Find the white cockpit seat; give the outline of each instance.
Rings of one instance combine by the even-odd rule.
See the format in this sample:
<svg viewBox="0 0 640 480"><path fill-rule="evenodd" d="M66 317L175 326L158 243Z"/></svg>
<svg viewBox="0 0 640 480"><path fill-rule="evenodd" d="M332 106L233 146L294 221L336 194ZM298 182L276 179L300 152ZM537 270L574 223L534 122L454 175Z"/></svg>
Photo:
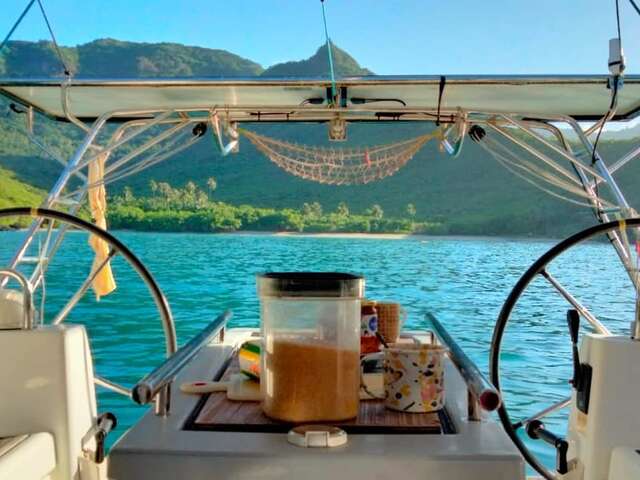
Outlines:
<svg viewBox="0 0 640 480"><path fill-rule="evenodd" d="M47 325L32 329L0 329L0 374L4 387L0 401L0 437L13 437L32 432L46 432L51 438L51 445L55 444L55 459L53 471L50 475L51 480L69 480L78 478L79 459L83 457L82 439L95 423L97 417L92 358L85 329L82 325ZM0 479L22 480L27 477L23 475L13 476L0 473ZM34 438L24 448L39 440ZM28 459L22 467L31 466Z"/></svg>
<svg viewBox="0 0 640 480"><path fill-rule="evenodd" d="M0 329L16 329L24 327L24 297L22 292L14 289L6 289L0 288Z"/></svg>
<svg viewBox="0 0 640 480"><path fill-rule="evenodd" d="M22 435L0 439L0 479L40 480L49 478L56 466L54 438L50 433L44 432L32 433L34 434Z"/></svg>

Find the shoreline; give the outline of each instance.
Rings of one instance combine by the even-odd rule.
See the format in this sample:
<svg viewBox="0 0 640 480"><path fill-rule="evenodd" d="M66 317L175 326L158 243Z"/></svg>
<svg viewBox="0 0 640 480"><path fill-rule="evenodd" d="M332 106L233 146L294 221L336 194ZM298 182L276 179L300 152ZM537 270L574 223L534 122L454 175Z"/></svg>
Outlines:
<svg viewBox="0 0 640 480"><path fill-rule="evenodd" d="M477 240L489 241L502 240L525 241L560 241L561 237L528 236L506 235L474 235L452 234L439 235L419 233L420 234L406 233L367 233L363 232L359 233L333 232L276 232L254 231L239 231L235 232L218 232L212 234L219 235L248 236L268 236L283 237L349 239L364 239L399 240L413 239L418 240L458 240L462 241Z"/></svg>
<svg viewBox="0 0 640 480"><path fill-rule="evenodd" d="M552 242L559 242L564 237L554 237L515 235L483 235L445 234L445 235L402 233L330 232L298 232L276 231L258 231L244 230L224 232L175 232L121 229L108 230L113 233L123 232L145 234L167 234L171 235L180 234L251 237L260 236L290 238L308 238L382 240L411 240L430 241L435 240L458 241L496 241L507 240L511 241ZM18 229L0 229L0 232L26 232L28 228ZM68 233L79 232L72 228Z"/></svg>

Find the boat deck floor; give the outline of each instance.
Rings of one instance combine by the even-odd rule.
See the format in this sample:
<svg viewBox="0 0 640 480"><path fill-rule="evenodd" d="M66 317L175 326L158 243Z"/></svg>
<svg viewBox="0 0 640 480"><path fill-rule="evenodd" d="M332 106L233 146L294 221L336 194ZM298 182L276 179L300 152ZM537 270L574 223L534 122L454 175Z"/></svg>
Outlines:
<svg viewBox="0 0 640 480"><path fill-rule="evenodd" d="M204 348L178 375L171 393L172 413L166 417L157 417L151 409L112 447L107 464L109 478L116 480L156 480L229 478L234 480L285 479L325 480L329 478L359 480L402 478L406 480L422 480L426 478L442 480L524 480L524 463L517 450L499 425L489 416L478 422L467 420L467 391L464 382L450 361L445 362L447 416L452 422L455 434L441 434L417 431L401 432L388 427L381 431L363 431L356 434L350 433L347 444L337 448L301 448L287 443L286 426L280 424L278 432L253 430L260 427L249 424L235 425L233 431L220 429L225 419L217 418L217 430L193 429L193 422L215 405L213 396L185 395L178 387L181 383L220 378L228 371L234 353L242 342L257 334L256 329L233 328L226 331L223 344L214 342ZM428 341L428 335L423 332L420 341ZM257 402L251 406L256 414L259 407ZM372 413L380 406L371 403ZM233 406L237 411L243 404ZM421 332L407 332L414 336ZM411 415L415 420L421 415Z"/></svg>
<svg viewBox="0 0 640 480"><path fill-rule="evenodd" d="M203 396L196 406L191 416L187 421L184 428L188 430L210 431L286 433L295 425L270 419L262 411L260 403L255 401L233 401L228 399L225 392L216 392ZM374 433L398 434L402 433L439 434L455 434L454 425L445 409L438 412L419 414L393 411L385 408L383 400L367 400L360 402L358 417L352 420L340 422L331 422L332 425L340 427L349 434ZM236 352L219 380L229 381L232 376L240 373L239 359Z"/></svg>

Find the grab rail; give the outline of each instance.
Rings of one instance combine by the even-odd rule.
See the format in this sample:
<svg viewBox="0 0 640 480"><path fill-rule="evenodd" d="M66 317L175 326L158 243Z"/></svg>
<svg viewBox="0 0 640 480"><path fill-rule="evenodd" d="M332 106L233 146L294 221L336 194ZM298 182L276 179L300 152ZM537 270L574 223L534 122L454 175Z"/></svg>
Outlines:
<svg viewBox="0 0 640 480"><path fill-rule="evenodd" d="M170 409L170 385L176 375L213 337L218 336L222 337L225 325L232 315L231 311L226 311L218 317L187 343L181 347L171 356L142 379L133 387L131 394L132 399L141 406L150 403L155 397L155 411L157 415L167 416Z"/></svg>
<svg viewBox="0 0 640 480"><path fill-rule="evenodd" d="M476 365L463 351L448 333L444 327L431 313L427 313L426 316L428 321L432 324L434 332L442 344L448 348L449 352L449 357L460 373L467 387L469 395L468 402L468 418L472 421L480 421L479 407L487 411L492 411L498 408L502 402L500 393L487 379L480 371Z"/></svg>
<svg viewBox="0 0 640 480"><path fill-rule="evenodd" d="M22 328L29 330L34 327L34 320L35 308L33 302L34 289L31 283L23 274L16 270L7 268L8 269L0 269L0 278L5 277L10 277L16 280L22 286L23 292L23 307L24 319Z"/></svg>

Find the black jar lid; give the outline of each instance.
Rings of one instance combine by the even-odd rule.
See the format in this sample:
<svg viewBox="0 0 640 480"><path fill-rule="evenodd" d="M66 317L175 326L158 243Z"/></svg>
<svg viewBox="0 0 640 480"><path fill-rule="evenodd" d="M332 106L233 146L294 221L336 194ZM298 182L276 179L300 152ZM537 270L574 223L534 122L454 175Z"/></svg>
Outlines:
<svg viewBox="0 0 640 480"><path fill-rule="evenodd" d="M364 294L364 277L348 273L334 272L269 272L257 275L258 294L262 297L310 297L333 298L362 298Z"/></svg>

